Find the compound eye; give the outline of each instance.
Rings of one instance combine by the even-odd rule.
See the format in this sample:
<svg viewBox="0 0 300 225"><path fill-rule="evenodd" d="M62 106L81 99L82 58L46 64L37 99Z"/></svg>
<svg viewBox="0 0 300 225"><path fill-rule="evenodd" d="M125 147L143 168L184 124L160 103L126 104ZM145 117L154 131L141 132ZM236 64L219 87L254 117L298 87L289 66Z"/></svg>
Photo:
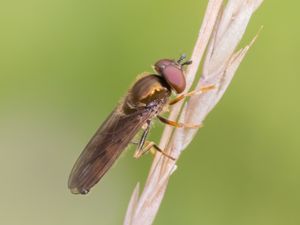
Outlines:
<svg viewBox="0 0 300 225"><path fill-rule="evenodd" d="M186 86L186 82L185 77L182 70L176 66L174 65L170 65L165 67L162 73L162 75L170 86L175 90L178 94L183 92L184 91Z"/></svg>
<svg viewBox="0 0 300 225"><path fill-rule="evenodd" d="M173 63L174 63L174 61L169 59L163 59L158 61L157 61L154 66L155 70L160 74L162 74L165 68Z"/></svg>

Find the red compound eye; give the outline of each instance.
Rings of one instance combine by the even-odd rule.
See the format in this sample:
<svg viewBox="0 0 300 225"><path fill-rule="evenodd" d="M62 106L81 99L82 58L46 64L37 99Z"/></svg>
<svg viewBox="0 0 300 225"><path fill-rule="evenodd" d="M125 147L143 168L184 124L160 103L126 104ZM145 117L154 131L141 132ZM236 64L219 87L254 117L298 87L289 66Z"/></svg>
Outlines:
<svg viewBox="0 0 300 225"><path fill-rule="evenodd" d="M155 68L158 73L162 76L171 87L172 89L176 91L176 93L181 93L185 90L186 84L186 82L185 77L180 64L173 60L167 59L163 59L159 61L155 64Z"/></svg>

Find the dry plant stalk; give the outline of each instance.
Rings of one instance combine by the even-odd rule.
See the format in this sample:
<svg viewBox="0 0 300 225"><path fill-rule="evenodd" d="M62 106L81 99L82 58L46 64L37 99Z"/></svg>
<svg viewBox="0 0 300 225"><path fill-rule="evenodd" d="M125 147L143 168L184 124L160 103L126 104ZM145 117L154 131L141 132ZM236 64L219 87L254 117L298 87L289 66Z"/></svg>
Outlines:
<svg viewBox="0 0 300 225"><path fill-rule="evenodd" d="M170 112L169 119L174 120L179 119L180 122L192 124L201 124L210 111L214 108L223 95L231 81L237 69L256 37L252 41L249 45L235 52L235 50L243 35L250 19L252 15L264 0L228 0L226 4L223 0L209 0L205 15L193 53L191 58L193 63L188 69L186 73L187 86L186 93L193 84L199 65L206 50L206 55L204 60L201 77L197 83L196 89L208 85L214 84L216 88L214 90L191 97L187 103L177 103ZM157 153L153 161L143 192L139 195L139 184L137 184L130 201L125 218L124 225L151 225L154 219L164 195L170 177L176 168L176 161L171 160ZM170 126L166 126L160 142L160 148L165 150L168 154L173 156L178 159L182 151L190 144L198 129L174 129Z"/></svg>

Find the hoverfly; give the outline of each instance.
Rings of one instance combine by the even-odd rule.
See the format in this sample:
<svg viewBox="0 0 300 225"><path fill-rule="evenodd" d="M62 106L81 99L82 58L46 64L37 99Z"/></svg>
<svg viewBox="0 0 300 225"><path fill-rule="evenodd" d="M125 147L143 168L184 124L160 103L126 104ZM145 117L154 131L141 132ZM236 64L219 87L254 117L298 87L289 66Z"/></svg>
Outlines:
<svg viewBox="0 0 300 225"><path fill-rule="evenodd" d="M128 92L124 99L107 118L93 136L75 163L69 177L68 186L72 193L77 194L87 194L92 187L97 183L113 164L127 146L141 129L144 130L137 147L134 157L138 158L146 152L153 148L165 155L167 157L174 159L165 153L154 143L145 141L151 126L152 119L156 117L164 123L177 127L194 128L198 126L179 123L165 119L159 115L164 109L168 105L174 104L187 96L191 96L191 93L179 95L174 99L169 100L173 90L177 94L181 93L185 90L186 82L183 70L183 66L191 64L191 60L183 62L186 56L182 55L179 60L161 59L155 63L154 68L157 74L153 74L147 75L137 80Z"/></svg>

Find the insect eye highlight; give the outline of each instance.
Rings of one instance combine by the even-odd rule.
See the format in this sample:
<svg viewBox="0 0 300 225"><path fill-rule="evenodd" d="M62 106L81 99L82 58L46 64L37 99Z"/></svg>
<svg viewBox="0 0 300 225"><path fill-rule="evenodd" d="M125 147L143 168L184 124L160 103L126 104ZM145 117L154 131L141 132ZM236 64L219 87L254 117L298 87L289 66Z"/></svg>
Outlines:
<svg viewBox="0 0 300 225"><path fill-rule="evenodd" d="M165 69L165 68L173 63L174 63L174 61L169 59L164 59L157 61L154 66L155 70L160 74L162 74Z"/></svg>

